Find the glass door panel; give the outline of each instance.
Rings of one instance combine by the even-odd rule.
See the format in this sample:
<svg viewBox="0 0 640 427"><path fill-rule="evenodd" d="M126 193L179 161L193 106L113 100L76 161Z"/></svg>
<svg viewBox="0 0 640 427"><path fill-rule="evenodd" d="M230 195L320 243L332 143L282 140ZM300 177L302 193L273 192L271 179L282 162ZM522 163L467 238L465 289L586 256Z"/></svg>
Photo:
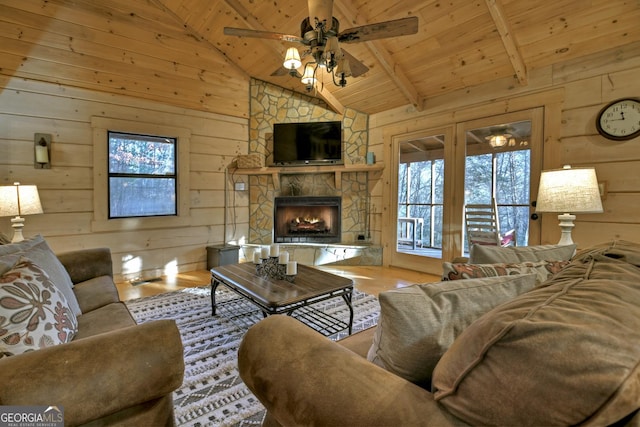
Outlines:
<svg viewBox="0 0 640 427"><path fill-rule="evenodd" d="M445 153L445 141L451 138L452 128L447 131L433 133L426 131L408 135L404 135L394 143L394 152L397 174L396 178L397 190L395 219L394 217L396 233L393 250L391 256L393 265L425 271L424 266L432 261L434 269L441 269L443 254L444 193Z"/></svg>
<svg viewBox="0 0 640 427"><path fill-rule="evenodd" d="M530 238L533 226L535 236L539 236L539 223L530 221L532 187L532 176L539 176L542 150L541 136L542 132L541 112L539 108L528 112L513 113L498 117L459 124L459 137L464 136L465 161L464 168L464 199L462 210L466 204L496 204L500 237L512 232L516 238L510 243L519 246L534 244ZM469 242L466 233L466 228L463 223L463 253L468 256Z"/></svg>

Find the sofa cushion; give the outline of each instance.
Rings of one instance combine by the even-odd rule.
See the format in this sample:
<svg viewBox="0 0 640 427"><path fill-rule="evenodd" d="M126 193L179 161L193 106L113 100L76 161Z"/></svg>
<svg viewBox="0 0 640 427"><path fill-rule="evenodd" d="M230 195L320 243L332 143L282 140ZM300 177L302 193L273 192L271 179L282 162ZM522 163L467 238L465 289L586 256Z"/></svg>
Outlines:
<svg viewBox="0 0 640 427"><path fill-rule="evenodd" d="M536 274L536 283L539 284L547 280L547 278L556 273L569 264L569 261L539 261L535 262L527 262L508 264L477 264L455 263L443 262L443 280L450 280L467 279L524 274Z"/></svg>
<svg viewBox="0 0 640 427"><path fill-rule="evenodd" d="M80 314L81 311L73 291L73 284L69 275L64 267L41 235L13 244L1 246L0 255L0 273L5 265L10 264L12 259L17 255L25 256L33 261L45 271L58 289L63 292L69 305L76 316ZM1 261L8 258L10 261Z"/></svg>
<svg viewBox="0 0 640 427"><path fill-rule="evenodd" d="M132 317L125 304L121 302L106 305L78 316L78 332L74 339L81 339L107 332L109 332L136 325L135 321Z"/></svg>
<svg viewBox="0 0 640 427"><path fill-rule="evenodd" d="M458 338L444 355L433 372L434 397L453 414L474 425L577 425L587 421L593 425L610 425L636 410L639 405L637 397L640 380L640 267L622 261L640 255L640 245L629 251L619 248L609 257L606 249L574 261L551 280L537 288L497 307L469 326Z"/></svg>
<svg viewBox="0 0 640 427"><path fill-rule="evenodd" d="M469 263L478 264L505 263L514 263L544 261L558 261L571 259L576 249L576 245L549 245L501 247L495 246L472 245L470 252Z"/></svg>
<svg viewBox="0 0 640 427"><path fill-rule="evenodd" d="M384 292L379 295L380 307L380 315L373 340L367 359L389 371L428 389L433 369L441 356L464 329L476 319L497 305L533 288L535 284L536 275L507 276L453 281L416 285L400 289Z"/></svg>
<svg viewBox="0 0 640 427"><path fill-rule="evenodd" d="M111 276L99 276L76 284L74 288L74 292L84 315L88 312L109 304L114 303L119 301L119 297L117 289Z"/></svg>
<svg viewBox="0 0 640 427"><path fill-rule="evenodd" d="M45 271L29 259L22 257L15 266L0 277L0 358L23 353L71 341L77 332L77 320L64 295L53 283Z"/></svg>

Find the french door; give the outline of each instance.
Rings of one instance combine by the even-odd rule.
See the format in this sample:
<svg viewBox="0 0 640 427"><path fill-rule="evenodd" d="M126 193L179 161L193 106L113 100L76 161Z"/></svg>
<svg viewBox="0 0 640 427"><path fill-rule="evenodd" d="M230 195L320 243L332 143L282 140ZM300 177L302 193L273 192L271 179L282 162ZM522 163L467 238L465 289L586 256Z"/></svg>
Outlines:
<svg viewBox="0 0 640 427"><path fill-rule="evenodd" d="M440 274L442 262L468 254L463 212L466 203L490 203L494 198L498 206L498 214L502 229L514 229L518 246L540 243L540 221L530 220L533 210L531 203L536 194L542 161L543 108L529 110L457 123L447 127L422 131L394 137L392 143L392 163L395 167L393 187L398 190L394 201L396 208L393 217L390 237L394 243L390 256L392 265Z"/></svg>

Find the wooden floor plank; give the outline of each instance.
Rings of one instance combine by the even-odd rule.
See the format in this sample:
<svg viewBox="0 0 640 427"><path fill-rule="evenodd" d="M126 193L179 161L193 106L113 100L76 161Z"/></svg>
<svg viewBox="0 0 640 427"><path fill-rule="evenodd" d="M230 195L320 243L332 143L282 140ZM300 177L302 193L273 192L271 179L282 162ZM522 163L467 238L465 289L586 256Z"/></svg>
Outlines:
<svg viewBox="0 0 640 427"><path fill-rule="evenodd" d="M392 267L372 266L333 266L329 265L316 267L330 273L350 278L354 281L355 289L365 293L377 296L381 292L392 289L400 288L417 283L426 283L440 281L438 276L420 272ZM206 270L199 270L170 276L165 276L158 280L146 282L134 285L129 282L121 282L117 283L120 299L124 301L192 287L210 285L210 272Z"/></svg>

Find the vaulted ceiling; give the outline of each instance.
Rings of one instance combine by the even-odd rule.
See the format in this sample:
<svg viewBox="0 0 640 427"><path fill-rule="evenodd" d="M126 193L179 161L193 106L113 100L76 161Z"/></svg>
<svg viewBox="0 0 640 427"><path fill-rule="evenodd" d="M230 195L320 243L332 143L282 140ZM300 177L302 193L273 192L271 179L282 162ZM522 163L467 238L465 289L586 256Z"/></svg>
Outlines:
<svg viewBox="0 0 640 427"><path fill-rule="evenodd" d="M305 0L112 0L101 2L90 0L0 0L0 75L20 77L159 100L177 105L239 116L248 115L248 82L251 77L304 93L305 89L298 79L287 75L271 76L281 65L286 49L297 44L284 41L228 36L223 33L224 26L300 35L300 23L309 14ZM499 80L526 87L537 70L624 45L640 42L640 1L634 0L335 0L332 11L342 30L362 25L413 16L419 19L418 34L351 44L344 47L370 69L362 76L348 79L347 87L339 88L328 82L311 91L337 110L347 106L370 114L410 104L419 110L432 98Z"/></svg>
<svg viewBox="0 0 640 427"><path fill-rule="evenodd" d="M347 45L348 51L368 67L369 71L361 77L351 79L345 88L336 88L329 80L319 89L328 101L372 113L407 104L420 108L426 98L510 76L515 85L527 85L531 70L635 41L640 40L640 2L632 0L565 0L543 1L519 0L336 0L333 9L342 31L356 26L412 16L419 17L418 34ZM226 26L278 32L300 36L300 22L309 15L305 0L258 1L254 0L158 0L181 20L190 31L207 40L250 76L298 91L305 90L299 80L287 75L271 77L272 72L280 67L287 47L300 45L280 41L231 37L222 34L222 28Z"/></svg>

